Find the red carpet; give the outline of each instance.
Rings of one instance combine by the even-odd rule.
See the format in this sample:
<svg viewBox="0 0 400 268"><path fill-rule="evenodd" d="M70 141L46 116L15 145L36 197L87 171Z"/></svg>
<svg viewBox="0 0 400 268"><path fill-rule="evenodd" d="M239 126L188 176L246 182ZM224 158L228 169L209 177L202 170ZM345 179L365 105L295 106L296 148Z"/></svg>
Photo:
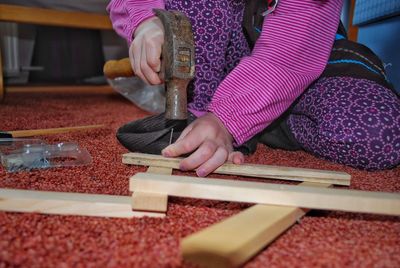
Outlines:
<svg viewBox="0 0 400 268"><path fill-rule="evenodd" d="M174 267L187 266L181 259L179 253L179 242L181 238L238 212L248 205L234 203L174 198L170 200L168 213L165 219L144 218L126 219L97 218L70 216L56 216L22 213L0 213L0 267L161 267ZM5 102L0 104L0 130L49 128L95 124L105 124L106 128L45 137L47 142L75 141L90 151L94 163L87 167L60 168L24 173L8 174L0 167L0 187L4 188L128 195L128 177L139 171L144 171L145 167L127 166L121 163L121 155L127 151L115 140L116 129L126 122L147 115L120 96L103 94L53 93L14 93L8 95ZM313 211L247 264L247 267L400 267L400 217L390 217L351 213ZM369 172L357 170L318 159L304 152L286 152L260 146L255 154L247 158L248 162L264 164L337 170L352 174L351 188L375 191L400 192L400 167L389 171Z"/></svg>

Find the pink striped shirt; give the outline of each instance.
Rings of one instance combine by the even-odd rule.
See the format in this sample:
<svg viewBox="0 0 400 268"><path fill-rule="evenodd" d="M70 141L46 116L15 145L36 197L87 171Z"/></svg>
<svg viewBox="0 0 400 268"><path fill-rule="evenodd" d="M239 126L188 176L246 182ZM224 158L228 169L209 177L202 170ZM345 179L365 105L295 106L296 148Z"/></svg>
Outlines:
<svg viewBox="0 0 400 268"><path fill-rule="evenodd" d="M280 0L276 10L267 16L264 22L262 34L256 43L251 55L243 58L237 66L222 82L217 89L207 110L213 113L222 121L234 138L237 145L242 144L261 131L284 112L309 85L320 76L326 65L333 43L335 34L338 26L343 0ZM153 16L152 7L165 7L162 0L134 1L113 0L108 7L115 30L122 36L131 42L132 34L141 21Z"/></svg>

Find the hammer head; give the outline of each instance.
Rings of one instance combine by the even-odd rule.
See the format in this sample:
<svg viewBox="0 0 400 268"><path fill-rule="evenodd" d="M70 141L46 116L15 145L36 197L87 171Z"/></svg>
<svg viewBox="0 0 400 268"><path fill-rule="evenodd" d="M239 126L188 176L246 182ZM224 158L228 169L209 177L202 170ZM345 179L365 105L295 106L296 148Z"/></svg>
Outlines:
<svg viewBox="0 0 400 268"><path fill-rule="evenodd" d="M166 112L165 116L167 119L180 120L187 119L187 87L189 83L194 76L195 66L195 52L193 34L190 21L184 14L177 11L167 11L159 9L153 10L163 24L165 33L165 38L162 50L162 74L166 87Z"/></svg>
<svg viewBox="0 0 400 268"><path fill-rule="evenodd" d="M159 17L163 25L165 33L164 42L162 50L162 56L160 78L165 81L166 93L166 104L165 115L166 119L179 120L183 120L187 119L187 87L189 83L194 76L195 68L195 51L193 34L190 21L184 14L177 11L169 11L158 9L154 9L155 14ZM108 61L104 66L104 73L107 78L113 79L117 77L129 77L134 75L129 58L127 58L117 61Z"/></svg>

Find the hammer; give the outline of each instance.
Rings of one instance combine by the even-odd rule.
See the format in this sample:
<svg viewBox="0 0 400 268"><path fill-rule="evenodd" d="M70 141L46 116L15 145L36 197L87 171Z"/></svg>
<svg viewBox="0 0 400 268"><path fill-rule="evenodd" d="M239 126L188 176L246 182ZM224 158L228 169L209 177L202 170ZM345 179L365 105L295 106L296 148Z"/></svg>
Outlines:
<svg viewBox="0 0 400 268"><path fill-rule="evenodd" d="M165 81L166 95L165 119L182 120L187 119L187 87L189 83L194 76L195 65L194 56L194 40L190 21L184 14L177 11L168 11L160 9L154 9L155 14L159 17L164 27L165 35L161 58L162 58L160 77ZM112 79L119 77L129 77L134 75L129 58L107 61L104 66L104 73L107 78Z"/></svg>

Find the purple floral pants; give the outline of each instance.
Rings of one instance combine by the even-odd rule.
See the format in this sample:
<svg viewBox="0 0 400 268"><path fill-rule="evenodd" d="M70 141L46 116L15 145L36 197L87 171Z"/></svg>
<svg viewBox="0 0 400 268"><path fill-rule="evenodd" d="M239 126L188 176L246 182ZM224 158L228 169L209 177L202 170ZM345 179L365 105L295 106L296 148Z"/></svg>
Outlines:
<svg viewBox="0 0 400 268"><path fill-rule="evenodd" d="M328 160L363 169L374 170L389 168L396 166L400 161L400 102L398 97L388 89L371 80L340 76L335 77L322 77L309 87L296 104L287 120L288 125L295 138L304 150ZM248 55L250 50L241 28L244 8L244 0L222 0L218 1L210 0L166 0L166 8L170 10L178 10L186 14L191 20L195 34L196 54L196 77L194 83L193 99L189 104L190 108L201 111L206 109L217 87L224 77L235 67L243 56Z"/></svg>

